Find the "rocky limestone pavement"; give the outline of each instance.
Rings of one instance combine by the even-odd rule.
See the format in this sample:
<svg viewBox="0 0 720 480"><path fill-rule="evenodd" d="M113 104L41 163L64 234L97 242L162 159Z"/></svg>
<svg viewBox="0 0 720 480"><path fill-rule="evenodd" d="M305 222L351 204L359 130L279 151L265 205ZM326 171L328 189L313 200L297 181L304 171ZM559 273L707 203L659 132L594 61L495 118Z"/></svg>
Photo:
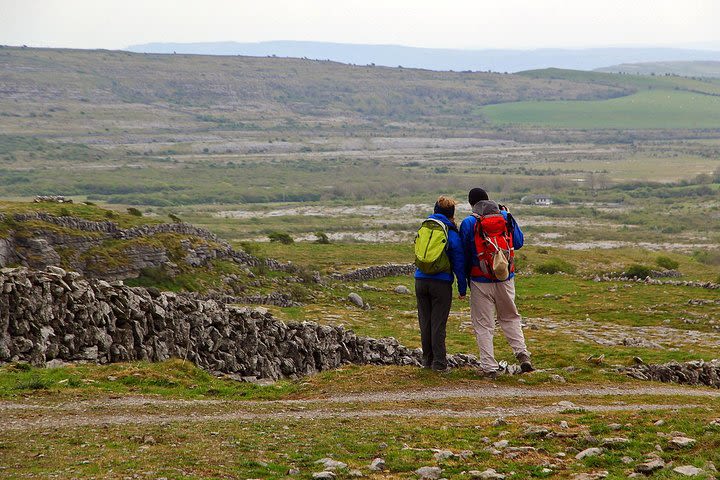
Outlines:
<svg viewBox="0 0 720 480"><path fill-rule="evenodd" d="M186 359L209 371L264 379L293 378L339 367L345 364L420 365L421 350L406 348L393 338L376 339L359 336L341 326L320 325L314 322L286 323L275 319L265 310L228 306L216 300L205 300L191 294L180 294L136 287L126 287L123 283L81 278L80 274L49 266L45 272L20 268L0 270L0 362L26 361L34 365L44 365L52 361L82 361L104 363L139 360L162 361L171 358ZM450 367L479 367L478 359L471 355L458 354L448 357Z"/></svg>

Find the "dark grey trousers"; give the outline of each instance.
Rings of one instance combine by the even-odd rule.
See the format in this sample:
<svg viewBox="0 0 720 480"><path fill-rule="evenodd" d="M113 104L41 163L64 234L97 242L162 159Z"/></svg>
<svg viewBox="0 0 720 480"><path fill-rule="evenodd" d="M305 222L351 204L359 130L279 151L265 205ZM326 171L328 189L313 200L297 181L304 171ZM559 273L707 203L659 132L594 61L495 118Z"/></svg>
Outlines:
<svg viewBox="0 0 720 480"><path fill-rule="evenodd" d="M446 327L452 301L452 284L444 281L427 279L415 279L415 284L421 340L423 355L423 367L439 370L447 369L446 348L445 342L446 336Z"/></svg>

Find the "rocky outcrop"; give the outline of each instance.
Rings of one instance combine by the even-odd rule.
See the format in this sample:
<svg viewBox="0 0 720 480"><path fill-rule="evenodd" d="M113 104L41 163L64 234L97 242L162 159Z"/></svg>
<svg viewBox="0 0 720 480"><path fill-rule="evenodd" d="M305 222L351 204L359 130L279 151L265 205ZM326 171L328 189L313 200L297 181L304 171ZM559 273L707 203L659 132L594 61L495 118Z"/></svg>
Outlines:
<svg viewBox="0 0 720 480"><path fill-rule="evenodd" d="M40 272L21 268L0 270L0 362L26 361L39 366L54 360L104 363L137 360L160 361L173 357L186 359L209 371L261 378L295 377L338 367L344 364L419 365L421 352L401 345L393 338L375 339L359 336L341 326L320 325L312 322L286 323L275 319L264 310L233 307L214 300L203 300L189 294L177 294L150 289L126 287L120 282L109 283L102 280L84 280L78 274L50 266L46 271ZM478 366L477 358L469 355L455 355L448 358L451 366Z"/></svg>
<svg viewBox="0 0 720 480"><path fill-rule="evenodd" d="M10 234L0 241L0 267L19 264L36 269L42 269L51 265L65 265L86 276L110 281L138 277L145 268L165 268L173 272L176 263L183 263L193 267L206 266L216 259L228 259L245 266L258 266L262 264L271 270L293 272L297 270L294 265L270 259L261 260L244 252L235 250L226 242L207 230L185 223L147 224L125 229L110 221L92 221L69 216L53 216L43 211L8 215L0 214L0 222L10 220L15 223L33 222L19 232L10 228ZM179 241L179 252L171 252L165 242L146 241L157 235L173 234L187 237ZM103 245L117 240L124 240L122 248L111 256L105 255Z"/></svg>
<svg viewBox="0 0 720 480"><path fill-rule="evenodd" d="M331 275L331 278L342 281L364 281L393 276L401 276L410 275L415 272L415 264L387 264L385 265L379 265L362 268L345 273L340 273Z"/></svg>
<svg viewBox="0 0 720 480"><path fill-rule="evenodd" d="M9 238L0 238L0 267L20 262L13 239Z"/></svg>
<svg viewBox="0 0 720 480"><path fill-rule="evenodd" d="M645 364L643 363L626 368L625 371L631 377L642 380L649 380L673 383L693 385L703 385L720 388L720 360L715 359L708 362L700 361L693 361L681 363L675 361L663 364Z"/></svg>
<svg viewBox="0 0 720 480"><path fill-rule="evenodd" d="M70 216L56 216L43 212L30 212L26 213L17 213L10 216L15 222L40 221L64 228L85 232L91 232L103 234L111 238L125 239L143 237L163 233L174 233L199 237L230 248L228 243L209 231L187 223L145 224L127 229L119 227L117 223L110 221L92 221ZM5 220L6 216L0 213L0 221Z"/></svg>

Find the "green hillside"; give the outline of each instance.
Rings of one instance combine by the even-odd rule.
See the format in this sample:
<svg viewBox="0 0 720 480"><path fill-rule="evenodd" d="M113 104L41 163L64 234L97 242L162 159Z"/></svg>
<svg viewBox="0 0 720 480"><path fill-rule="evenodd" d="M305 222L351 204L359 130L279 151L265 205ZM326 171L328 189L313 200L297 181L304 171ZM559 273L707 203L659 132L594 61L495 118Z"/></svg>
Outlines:
<svg viewBox="0 0 720 480"><path fill-rule="evenodd" d="M677 75L689 77L720 78L720 62L716 61L668 61L666 62L654 62L626 63L595 69L599 72L618 73L623 73L641 75Z"/></svg>
<svg viewBox="0 0 720 480"><path fill-rule="evenodd" d="M704 95L681 91L655 90L615 99L599 101L572 101L540 102L532 101L508 103L488 106L481 109L482 114L494 123L503 124L529 124L550 127L595 129L608 128L633 129L649 129L720 128L720 97Z"/></svg>
<svg viewBox="0 0 720 480"><path fill-rule="evenodd" d="M646 89L669 89L720 95L720 79L698 79L675 76L657 76L627 75L594 71L566 70L567 69L548 68L548 69L524 71L516 74L538 80L562 80L589 84L611 86L620 88L637 90Z"/></svg>
<svg viewBox="0 0 720 480"><path fill-rule="evenodd" d="M479 110L484 117L496 124L524 124L558 128L611 129L705 129L720 128L720 83L712 81L669 76L658 77L621 75L605 73L552 69L520 73L531 78L556 79L607 85L636 90L634 94L613 99L592 101L527 101L498 104L484 107Z"/></svg>

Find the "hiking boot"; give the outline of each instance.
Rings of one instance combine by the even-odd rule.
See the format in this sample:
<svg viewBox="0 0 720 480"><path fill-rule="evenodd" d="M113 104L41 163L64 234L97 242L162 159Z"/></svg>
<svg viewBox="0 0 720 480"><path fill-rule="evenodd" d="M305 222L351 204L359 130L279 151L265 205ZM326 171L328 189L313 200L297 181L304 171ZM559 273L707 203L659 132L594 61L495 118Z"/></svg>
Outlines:
<svg viewBox="0 0 720 480"><path fill-rule="evenodd" d="M520 363L520 368L522 373L527 373L531 372L535 370L531 363L530 356L526 354L520 354L515 357Z"/></svg>
<svg viewBox="0 0 720 480"><path fill-rule="evenodd" d="M490 380L495 380L499 377L499 373L497 370L489 371L485 371L481 369L478 370L478 375L482 378Z"/></svg>
<svg viewBox="0 0 720 480"><path fill-rule="evenodd" d="M450 372L451 370L452 369L448 366L445 366L441 367L433 367L432 370L437 373L440 374L446 374Z"/></svg>

